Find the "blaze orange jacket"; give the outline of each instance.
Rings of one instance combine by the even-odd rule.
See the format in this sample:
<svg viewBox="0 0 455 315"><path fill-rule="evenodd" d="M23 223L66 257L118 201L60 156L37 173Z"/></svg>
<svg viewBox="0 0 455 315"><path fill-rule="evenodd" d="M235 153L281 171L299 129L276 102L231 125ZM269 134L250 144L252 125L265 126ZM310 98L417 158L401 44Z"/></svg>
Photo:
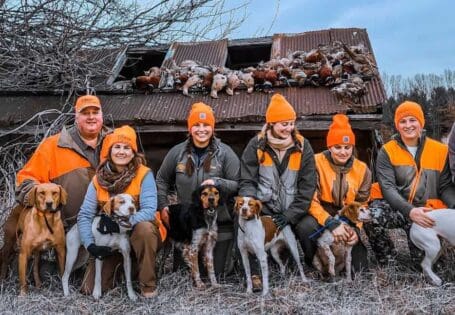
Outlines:
<svg viewBox="0 0 455 315"><path fill-rule="evenodd" d="M77 215L84 199L87 188L95 172L96 165L92 165L88 160L84 152L74 140L70 134L76 132L75 126L68 129L63 128L61 132L43 140L29 160L17 174L16 179L16 200L23 205L27 203L27 194L33 186L39 183L46 183L51 182L61 185L67 191L68 195L67 203L62 209L62 218L66 225L72 226L76 221ZM101 133L101 139L103 139L108 130L104 129Z"/></svg>
<svg viewBox="0 0 455 315"><path fill-rule="evenodd" d="M130 184L123 193L130 194L134 198L135 202L136 208L139 208L140 202L140 197L141 185L143 180L146 175L150 170L149 168L143 165L140 165L135 176ZM93 184L96 190L99 209L102 209L105 203L109 201L110 196L108 191L101 186L100 185L97 179L97 175L93 179ZM167 231L161 220L160 213L159 211L155 211L155 218L154 222L158 227L161 239L163 241L167 238Z"/></svg>
<svg viewBox="0 0 455 315"><path fill-rule="evenodd" d="M322 226L326 225L337 213L343 206L354 201L363 202L367 202L369 196L371 185L371 172L365 163L353 157L345 166L339 166L334 164L331 160L329 151L325 151L315 155L316 168L318 176L317 188L313 197L309 212L317 221Z"/></svg>

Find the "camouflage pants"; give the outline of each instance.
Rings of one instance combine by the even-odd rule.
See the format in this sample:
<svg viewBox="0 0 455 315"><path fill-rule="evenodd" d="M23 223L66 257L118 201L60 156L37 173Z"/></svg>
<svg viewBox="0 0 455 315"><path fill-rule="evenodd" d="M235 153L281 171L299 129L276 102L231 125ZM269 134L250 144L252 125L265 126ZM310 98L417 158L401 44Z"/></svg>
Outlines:
<svg viewBox="0 0 455 315"><path fill-rule="evenodd" d="M377 261L381 264L386 264L389 260L397 255L394 245L387 230L400 228L405 230L407 237L411 258L415 263L419 263L423 257L423 252L413 244L409 237L411 222L398 211L394 211L385 200L374 200L369 206L373 219L371 222L365 224L364 227L366 233L369 239L370 244L376 256Z"/></svg>

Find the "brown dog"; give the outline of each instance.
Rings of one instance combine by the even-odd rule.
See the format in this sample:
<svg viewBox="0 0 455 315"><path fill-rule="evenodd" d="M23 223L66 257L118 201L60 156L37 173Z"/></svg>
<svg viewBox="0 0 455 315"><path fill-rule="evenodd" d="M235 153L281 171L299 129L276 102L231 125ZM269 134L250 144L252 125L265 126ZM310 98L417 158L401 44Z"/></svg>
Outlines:
<svg viewBox="0 0 455 315"><path fill-rule="evenodd" d="M67 197L67 193L61 186L51 183L37 184L28 194L28 200L30 208L25 208L20 215L17 227L17 235L23 234L18 238L19 250L19 257L18 266L20 286L20 295L25 295L28 289L26 275L28 260L33 253L34 257L33 273L36 287L41 287L41 281L39 275L39 255L40 251L52 248L56 249L59 266L60 274L63 274L66 254L65 245L65 234L63 224L61 219L60 206L66 204Z"/></svg>

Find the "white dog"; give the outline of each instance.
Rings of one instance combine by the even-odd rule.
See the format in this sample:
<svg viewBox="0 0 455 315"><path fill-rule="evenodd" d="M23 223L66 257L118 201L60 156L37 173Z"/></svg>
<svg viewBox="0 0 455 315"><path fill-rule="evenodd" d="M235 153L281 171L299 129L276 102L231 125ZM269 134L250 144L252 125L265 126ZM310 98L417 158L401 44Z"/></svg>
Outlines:
<svg viewBox="0 0 455 315"><path fill-rule="evenodd" d="M128 194L120 194L111 198L104 206L103 211L115 221L119 224L120 229L120 233L106 234L101 234L97 229L100 220L99 216L95 217L92 226L92 232L97 246L108 246L115 250L119 250L123 256L124 261L123 263L128 295L131 300L136 300L137 297L132 287L131 274L130 242L129 236L125 233L133 228L127 219L136 212L133 197ZM73 267L76 260L81 243L78 227L76 223L66 235L66 244L67 250L65 270L62 279L63 290L65 296L69 296L68 280ZM93 292L93 297L97 300L101 297L102 293L101 288L101 273L103 261L99 259L95 260L95 280Z"/></svg>
<svg viewBox="0 0 455 315"><path fill-rule="evenodd" d="M442 284L442 280L432 271L432 266L440 256L441 248L441 244L438 236L439 236L447 240L452 246L455 245L455 209L444 209L440 210L436 210L425 213L434 220L436 224L431 228L425 228L415 223L412 224L410 231L410 237L413 243L420 249L425 251L425 256L421 263L424 274L430 281L434 285L439 286Z"/></svg>
<svg viewBox="0 0 455 315"><path fill-rule="evenodd" d="M285 226L282 230L278 230L270 216L259 216L262 206L261 201L248 197L236 197L236 201L234 209L239 216L238 245L241 255L246 275L247 285L247 293L252 293L252 284L250 267L248 253L254 253L258 259L261 267L263 287L262 296L267 295L269 291L269 286L267 256L266 251L270 249L271 254L274 259L279 265L281 274L285 274L285 266L279 255L279 251L283 246L287 246L296 262L303 282L308 282L303 270L303 267L300 261L296 239L289 225Z"/></svg>

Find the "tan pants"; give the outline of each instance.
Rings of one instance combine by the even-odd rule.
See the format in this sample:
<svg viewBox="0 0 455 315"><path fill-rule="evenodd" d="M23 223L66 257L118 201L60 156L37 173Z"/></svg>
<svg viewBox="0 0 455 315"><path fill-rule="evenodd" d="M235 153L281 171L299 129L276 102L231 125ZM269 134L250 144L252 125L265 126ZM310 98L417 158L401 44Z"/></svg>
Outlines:
<svg viewBox="0 0 455 315"><path fill-rule="evenodd" d="M140 287L142 292L153 292L156 288L156 273L155 269L156 255L162 244L158 229L155 223L149 222L140 222L134 228L130 238L133 255L132 268L132 278L139 280ZM102 275L102 291L104 292L115 287L116 280L123 269L122 265L123 259L121 254L117 254L107 257L103 260ZM91 294L94 286L95 270L95 266L94 259L90 259L84 277L81 288L81 292L85 294Z"/></svg>

